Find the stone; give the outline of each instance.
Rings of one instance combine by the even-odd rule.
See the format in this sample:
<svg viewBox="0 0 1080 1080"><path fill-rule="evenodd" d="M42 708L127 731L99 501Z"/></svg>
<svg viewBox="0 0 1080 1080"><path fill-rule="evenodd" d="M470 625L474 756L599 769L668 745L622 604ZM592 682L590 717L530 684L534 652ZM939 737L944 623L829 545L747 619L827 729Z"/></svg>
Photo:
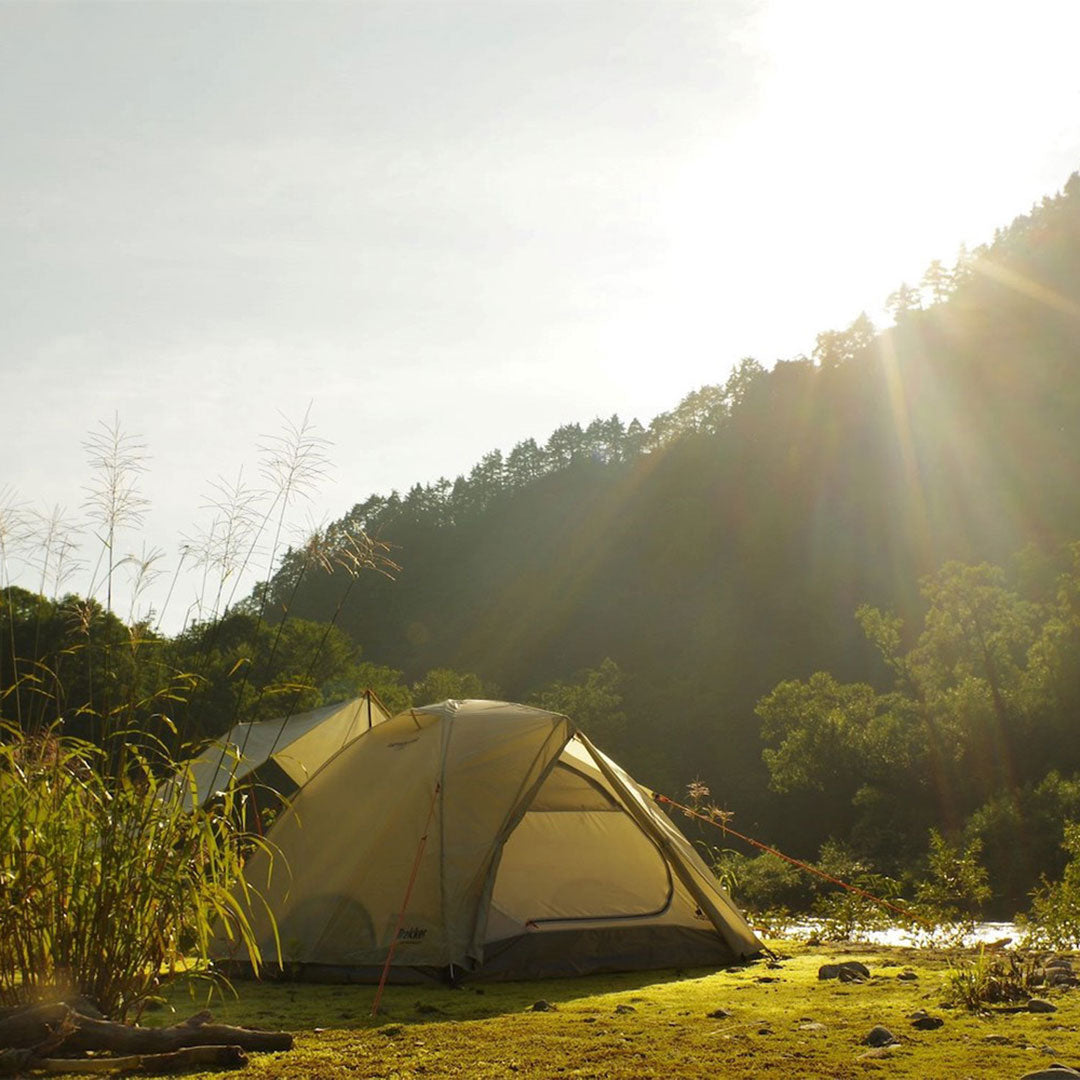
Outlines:
<svg viewBox="0 0 1080 1080"><path fill-rule="evenodd" d="M707 1018L722 1019L730 1018L733 1014L722 1008L719 1008L707 1014Z"/></svg>
<svg viewBox="0 0 1080 1080"><path fill-rule="evenodd" d="M858 961L848 961L835 964L825 964L820 967L818 973L818 980L838 979L845 982L861 981L870 978L870 973L867 967Z"/></svg>
<svg viewBox="0 0 1080 1080"><path fill-rule="evenodd" d="M809 1021L798 1024L798 1030L803 1031L823 1031L827 1030L826 1026L822 1023L813 1021Z"/></svg>
<svg viewBox="0 0 1080 1080"><path fill-rule="evenodd" d="M1035 1071L1024 1074L1020 1080L1061 1080L1068 1077L1080 1077L1080 1073L1070 1068L1054 1064L1046 1068L1041 1068Z"/></svg>
<svg viewBox="0 0 1080 1080"><path fill-rule="evenodd" d="M531 1006L531 1011L542 1012L556 1011L556 1006L553 1004L543 999L540 999Z"/></svg>
<svg viewBox="0 0 1080 1080"><path fill-rule="evenodd" d="M634 1013L638 1010L632 1005L628 1004L617 1004L614 1010L616 1014L627 1014Z"/></svg>
<svg viewBox="0 0 1080 1080"><path fill-rule="evenodd" d="M898 1041L890 1030L881 1025L875 1025L862 1041L864 1045L880 1048L896 1043Z"/></svg>
<svg viewBox="0 0 1080 1080"><path fill-rule="evenodd" d="M912 1021L912 1026L919 1030L925 1031L936 1030L940 1028L945 1024L942 1018L930 1015L925 1015Z"/></svg>
<svg viewBox="0 0 1080 1080"><path fill-rule="evenodd" d="M1051 1013L1057 1011L1057 1006L1044 999L1033 997L1028 1002L1026 1007L1028 1012L1037 1013Z"/></svg>
<svg viewBox="0 0 1080 1080"><path fill-rule="evenodd" d="M897 979L903 981L913 981L918 980L919 976L916 972L909 970L904 970L897 974Z"/></svg>

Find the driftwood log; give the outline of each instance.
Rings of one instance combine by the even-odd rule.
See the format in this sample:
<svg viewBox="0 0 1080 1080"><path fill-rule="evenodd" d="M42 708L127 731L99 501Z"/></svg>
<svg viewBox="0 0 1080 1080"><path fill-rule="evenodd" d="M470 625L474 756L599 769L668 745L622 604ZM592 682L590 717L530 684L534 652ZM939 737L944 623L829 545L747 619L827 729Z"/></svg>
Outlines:
<svg viewBox="0 0 1080 1080"><path fill-rule="evenodd" d="M200 1066L235 1068L247 1063L244 1051L277 1051L291 1049L294 1037L285 1032L263 1031L212 1023L211 1013L203 1011L178 1024L159 1028L131 1026L85 1015L63 1002L32 1006L0 1019L0 1075L11 1075L31 1070L51 1072L91 1072L126 1071L169 1072ZM85 1058L88 1052L121 1056Z"/></svg>

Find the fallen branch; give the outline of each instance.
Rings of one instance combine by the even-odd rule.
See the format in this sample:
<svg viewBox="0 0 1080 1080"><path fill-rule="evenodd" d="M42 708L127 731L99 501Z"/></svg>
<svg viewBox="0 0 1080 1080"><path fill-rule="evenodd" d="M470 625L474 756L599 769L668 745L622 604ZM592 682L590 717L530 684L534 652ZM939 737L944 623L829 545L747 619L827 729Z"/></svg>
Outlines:
<svg viewBox="0 0 1080 1080"><path fill-rule="evenodd" d="M235 1046L252 1051L290 1050L294 1042L290 1033L264 1031L211 1023L211 1013L203 1011L178 1024L159 1028L140 1027L84 1016L62 1002L32 1007L0 1021L0 1049L34 1048L46 1042L51 1043L49 1052L109 1051L128 1054L160 1053L196 1046Z"/></svg>
<svg viewBox="0 0 1080 1080"><path fill-rule="evenodd" d="M31 1050L9 1050L0 1052L0 1075L16 1075L28 1070L56 1074L95 1074L146 1073L159 1074L185 1071L196 1067L239 1068L247 1064L248 1058L239 1046L207 1046L184 1047L173 1052L114 1057L78 1058L37 1058Z"/></svg>

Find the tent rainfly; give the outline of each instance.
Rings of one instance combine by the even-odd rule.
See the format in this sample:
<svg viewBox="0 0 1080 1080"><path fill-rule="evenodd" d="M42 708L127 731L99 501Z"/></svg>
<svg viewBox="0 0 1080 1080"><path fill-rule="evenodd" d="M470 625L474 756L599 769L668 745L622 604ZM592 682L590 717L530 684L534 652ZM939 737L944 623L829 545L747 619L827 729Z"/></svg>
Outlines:
<svg viewBox="0 0 1080 1080"><path fill-rule="evenodd" d="M396 939L390 979L530 978L652 968L726 965L761 952L761 944L688 841L657 807L649 794L561 715L516 704L475 700L449 701L400 713L343 747L301 788L268 836L284 868L270 865L267 851L255 852L245 874L275 918L283 963L291 974L316 981L372 981L378 977ZM276 957L274 928L258 900L249 913L265 961ZM220 940L219 960L238 955L234 943Z"/></svg>
<svg viewBox="0 0 1080 1080"><path fill-rule="evenodd" d="M390 718L373 691L368 690L360 697L300 714L263 721L237 724L188 764L190 780L195 789L191 794L192 804L203 805L228 786L246 779L259 783L282 797L292 796L332 756L371 728Z"/></svg>

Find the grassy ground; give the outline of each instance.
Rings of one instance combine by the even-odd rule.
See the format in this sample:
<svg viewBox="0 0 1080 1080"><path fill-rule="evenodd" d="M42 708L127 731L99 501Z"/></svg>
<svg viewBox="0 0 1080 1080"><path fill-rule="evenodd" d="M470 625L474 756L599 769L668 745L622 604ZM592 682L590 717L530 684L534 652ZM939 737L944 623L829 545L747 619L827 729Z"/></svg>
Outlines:
<svg viewBox="0 0 1080 1080"><path fill-rule="evenodd" d="M1014 1077L1054 1061L1080 1065L1080 990L1046 995L1060 1007L1056 1013L972 1015L942 1006L942 983L950 961L943 953L874 947L806 946L773 942L782 959L778 967L761 962L720 972L660 972L514 984L468 984L463 988L389 987L378 1019L370 1018L374 987L239 983L239 998L213 1004L215 1017L225 1022L294 1031L296 1048L285 1054L253 1055L245 1076L256 1078L502 1078L519 1076L619 1080L632 1078L803 1077ZM863 985L817 980L819 965L847 959L863 961L872 973ZM885 1024L900 1040L900 1045L870 1054L862 1041L875 1024ZM914 1029L909 1015L921 1008L945 1020L944 1026L931 1032ZM191 1003L176 993L172 1004L181 1014ZM540 998L555 1006L552 1011L532 1011ZM917 971L918 980L898 980L904 969ZM720 1008L731 1014L724 1019L707 1016ZM161 1023L177 1017L158 1012Z"/></svg>

